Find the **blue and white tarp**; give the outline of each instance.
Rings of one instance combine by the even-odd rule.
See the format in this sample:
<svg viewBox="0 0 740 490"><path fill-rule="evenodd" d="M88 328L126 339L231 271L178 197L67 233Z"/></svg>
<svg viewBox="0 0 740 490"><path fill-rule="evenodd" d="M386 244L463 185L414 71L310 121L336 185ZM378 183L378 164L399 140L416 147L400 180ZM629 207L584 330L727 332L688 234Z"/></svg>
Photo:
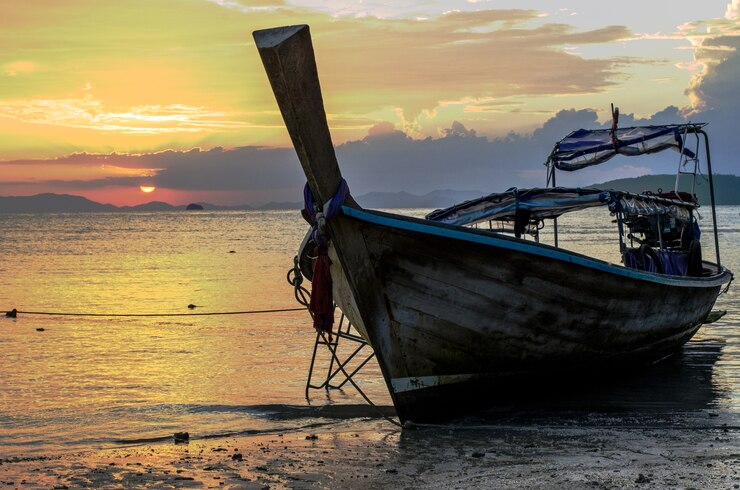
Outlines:
<svg viewBox="0 0 740 490"><path fill-rule="evenodd" d="M654 195L636 194L619 191L588 188L568 188L557 187L527 189L511 188L505 192L492 194L429 213L426 219L443 223L461 226L492 220L514 220L522 212L528 220L539 220L557 217L565 213L598 206L608 206L610 213L623 212L633 215L667 215L686 222L690 221L691 211L697 205L693 202L684 202Z"/></svg>
<svg viewBox="0 0 740 490"><path fill-rule="evenodd" d="M595 189L563 188L542 188L524 189L512 188L502 193L493 194L469 201L444 209L435 211L427 215L426 219L449 224L460 225L466 225L489 220L514 218L518 212L527 211L532 219L554 218L564 213L590 207L607 205L599 198L603 191Z"/></svg>
<svg viewBox="0 0 740 490"><path fill-rule="evenodd" d="M600 197L603 202L607 203L611 212L621 211L629 215L640 216L669 216L685 222L689 222L691 215L690 211L697 206L692 202L683 203L679 204L674 200L663 199L617 191L604 191Z"/></svg>
<svg viewBox="0 0 740 490"><path fill-rule="evenodd" d="M699 130L704 124L681 124L679 125L651 126L624 128L619 128L614 133L609 129L588 130L582 129L573 132L557 143L548 160L559 170L572 171L605 162L617 154L631 156L654 153L669 149L681 152L689 158L694 158L695 154L689 149L685 147L684 141L687 134L692 134Z"/></svg>

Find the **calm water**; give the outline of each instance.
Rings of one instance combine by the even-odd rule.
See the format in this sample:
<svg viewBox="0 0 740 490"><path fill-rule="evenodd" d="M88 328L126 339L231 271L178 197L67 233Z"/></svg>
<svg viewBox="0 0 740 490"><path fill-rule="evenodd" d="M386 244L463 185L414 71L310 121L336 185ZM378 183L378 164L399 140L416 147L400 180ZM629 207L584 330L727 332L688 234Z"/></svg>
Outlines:
<svg viewBox="0 0 740 490"><path fill-rule="evenodd" d="M373 417L373 411L343 409L364 402L351 388L341 392L315 393L309 405L302 394L314 337L306 312L241 316L149 318L92 318L20 315L16 320L0 318L0 457L48 454L120 444L121 440L154 439L185 430L196 437L255 430L291 430L317 422L358 426L369 423L356 415ZM199 305L198 313L296 307L291 290L284 277L307 227L297 212L210 212L188 213L0 215L0 310L112 313L188 313L187 304ZM679 356L639 377L614 381L582 394L565 395L567 414L585 404L587 409L646 411L691 419L692 414L713 411L734 421L740 420L740 302L735 288L720 298L715 308L729 311L721 321L705 327ZM603 222L603 210L593 210L560 222L565 247L615 261L614 225ZM719 212L723 264L740 272L740 207L722 207ZM375 364L366 369L360 385L379 406L391 404ZM709 223L704 219L705 254L710 256ZM524 410L506 412L509 421ZM486 419L495 424L500 411ZM326 405L334 406L327 418Z"/></svg>

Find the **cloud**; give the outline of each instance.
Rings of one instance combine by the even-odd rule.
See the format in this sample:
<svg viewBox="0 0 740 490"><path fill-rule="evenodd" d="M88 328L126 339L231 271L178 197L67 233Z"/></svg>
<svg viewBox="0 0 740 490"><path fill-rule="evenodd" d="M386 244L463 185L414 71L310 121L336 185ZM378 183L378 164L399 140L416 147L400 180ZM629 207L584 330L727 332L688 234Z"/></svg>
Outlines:
<svg viewBox="0 0 740 490"><path fill-rule="evenodd" d="M704 41L703 49L714 46L722 46L731 50L724 51L720 59L707 64L705 70L693 80L687 92L689 93L696 111L720 109L726 109L728 104L736 110L740 102L739 98L740 92L740 51L740 36L713 38Z"/></svg>
<svg viewBox="0 0 740 490"><path fill-rule="evenodd" d="M557 141L578 128L607 127L598 122L596 111L588 109L560 111L531 134L512 133L503 138L487 138L455 121L436 138L414 139L387 122L380 123L369 129L367 137L337 146L336 150L341 169L355 196L374 191L404 191L420 194L439 189L476 190L483 192L502 191L512 186L527 187L545 185L545 161ZM217 148L137 154L75 154L55 159L26 161L0 162L0 173L21 175L24 168L31 169L34 179L9 179L14 181L62 189L96 189L113 186L138 186L147 174L146 183L160 188L186 192L222 192L232 204L252 202L256 200L299 201L304 178L293 148L272 148L251 146L231 149ZM558 185L583 186L620 177L628 177L654 173L674 173L678 160L674 151L626 160L617 158L603 165L572 173L559 172ZM637 118L632 114L621 114L620 126L675 123L685 120L678 107L669 107L648 118ZM723 136L714 139L716 156L737 151L737 138L730 140ZM736 160L720 160L713 160L715 173L739 173ZM76 172L82 177L61 179L57 175L74 175L69 169L74 167L90 169ZM45 165L43 174L35 171ZM43 179L37 175L49 175Z"/></svg>
<svg viewBox="0 0 740 490"><path fill-rule="evenodd" d="M367 138L371 139L377 137L382 137L390 134L399 133L403 134L396 129L395 125L390 122L384 121L374 125L368 130L368 134Z"/></svg>
<svg viewBox="0 0 740 490"><path fill-rule="evenodd" d="M299 189L304 180L295 152L291 149L283 148L246 147L227 150L216 148L208 151L192 150L188 152L164 152L147 161L165 168L154 177L156 186L188 190L236 190L259 191L270 189L276 190L276 195L285 188Z"/></svg>
<svg viewBox="0 0 740 490"><path fill-rule="evenodd" d="M723 17L688 23L679 26L674 36L687 39L691 44L694 54L694 61L684 63L678 67L695 72L686 92L690 99L691 107L695 112L709 108L701 86L714 83L715 71L720 64L725 66L721 69L727 71L728 65L724 62L729 60L729 67L736 63L730 59L736 56L737 50L740 45L740 0L732 0L727 7Z"/></svg>
<svg viewBox="0 0 740 490"><path fill-rule="evenodd" d="M399 108L410 127L423 111L432 111L445 101L462 100L466 98L499 100L508 97L588 94L604 91L615 85L624 59L587 58L566 52L565 46L605 43L630 37L631 33L624 26L611 26L595 30L579 31L569 25L544 22L537 11L529 10L489 10L453 12L421 20L412 19L338 18L315 32L314 37L320 72L330 112L334 101L352 100L352 112L365 113L386 107Z"/></svg>
<svg viewBox="0 0 740 490"><path fill-rule="evenodd" d="M466 129L463 124L457 121L453 121L451 127L442 131L442 135L446 137L455 136L453 137L470 138L475 138L477 133L474 129Z"/></svg>
<svg viewBox="0 0 740 490"><path fill-rule="evenodd" d="M249 30L284 24L310 23L330 122L339 142L358 138L377 121L392 120L411 135L433 135L456 118L479 132L497 130L501 126L491 118L501 102L559 95L603 94L624 82L625 60L598 54L600 46L585 55L567 52L569 47L609 43L632 36L625 26L608 26L595 29L576 27L561 19L554 23L537 10L490 8L495 4L456 5L467 11L440 13L441 5L406 1L390 3L390 17L355 16L364 9L383 15L389 2L370 0L362 3L270 0L202 0L183 3L177 0L110 2L40 0L45 8L34 9L21 2L9 2L1 17L0 44L9 48L8 60L24 59L31 52L45 73L29 86L16 79L0 97L0 115L14 118L22 123L4 124L17 134L38 136L40 142L58 139L61 143L43 153L50 156L60 145L93 151L211 145L275 144L287 142L259 57L250 41ZM27 140L15 138L8 144L14 155L41 154L41 145L29 145ZM449 107L448 101L484 101L463 114L464 107ZM518 127L531 127L539 117L517 118ZM473 121L486 119L487 126L470 126ZM88 130L58 132L58 127ZM46 106L54 117L42 117ZM353 11L345 16L343 6ZM38 125L31 129L21 122Z"/></svg>
<svg viewBox="0 0 740 490"><path fill-rule="evenodd" d="M722 61L709 67L701 78L697 79L695 83L689 89L695 101L694 107L686 111L688 117L694 121L709 122L708 130L713 140L712 164L715 172L740 174L740 162L737 157L740 152L740 141L737 137L738 114L740 113L740 52L734 51ZM734 45L740 48L740 36L732 38L723 38L717 41L727 45Z"/></svg>
<svg viewBox="0 0 740 490"><path fill-rule="evenodd" d="M107 186L109 182L118 183L126 183L133 179L138 179L155 174L162 169L142 167L142 161L133 162L130 156L128 166L125 162L126 158L118 155L71 155L63 158L44 160L20 160L5 162L0 162L0 170L4 178L0 186L11 189L15 187L24 185L49 186L61 189L74 188L97 188Z"/></svg>
<svg viewBox="0 0 740 490"><path fill-rule="evenodd" d="M119 154L76 154L54 159L0 162L0 171L5 177L6 182L0 186L10 194L13 188L22 185L24 189L57 189L61 191L91 191L108 188L137 187L143 183L164 189L196 193L203 191L221 192L232 205L252 202L258 199L263 201L276 200L299 201L304 180L295 152L287 148L244 147L227 150L220 148L205 150L197 148L187 151L176 151L172 150L153 153L123 155ZM217 196L212 201L219 203Z"/></svg>
<svg viewBox="0 0 740 490"><path fill-rule="evenodd" d="M17 61L15 62L7 63L3 65L4 73L5 75L14 77L20 74L24 74L31 73L37 70L39 67L36 63L28 61Z"/></svg>
<svg viewBox="0 0 740 490"><path fill-rule="evenodd" d="M217 131L227 131L252 126L244 122L233 119L240 114L233 114L182 104L132 106L119 111L107 110L102 102L90 95L84 97L56 99L10 99L0 100L0 116L12 118L28 123L77 128L93 129L97 131L112 131L124 133L179 133Z"/></svg>
<svg viewBox="0 0 740 490"><path fill-rule="evenodd" d="M235 10L244 13L250 13L259 11L270 10L285 6L285 2L281 0L206 0L209 2L226 8Z"/></svg>
<svg viewBox="0 0 740 490"><path fill-rule="evenodd" d="M709 123L708 130L713 142L712 157L713 171L718 172L740 174L740 164L737 159L740 149L740 140L736 137L737 115L740 110L740 0L732 0L726 7L725 13L722 17L685 24L680 26L677 34L683 36L691 42L694 50L694 62L686 66L695 72L686 91L691 103L679 112L693 121Z"/></svg>
<svg viewBox="0 0 740 490"><path fill-rule="evenodd" d="M337 147L337 153L343 173L355 195L377 190L410 192L420 194L439 189L476 190L483 192L502 191L512 186L525 187L545 185L546 170L544 164L555 143L575 129L607 127L598 122L596 111L588 109L578 110L561 110L530 134L511 133L503 138L488 138L480 135L472 128L466 128L461 122L453 122L450 127L442 130L439 138L414 139L398 131L391 131L366 137L362 140L345 143ZM624 159L617 159L601 166L574 173L560 172L558 178L559 185L584 186L620 177L675 171L676 157L674 153L635 158L626 163ZM624 114L621 118L622 125L674 123L684 120L674 106L648 119L640 119L631 114Z"/></svg>
<svg viewBox="0 0 740 490"><path fill-rule="evenodd" d="M622 64L635 61L623 58L594 59L566 53L565 46L610 42L631 36L624 27L614 26L587 31L543 21L537 12L525 10L485 10L478 12L453 12L424 20L339 17L313 34L317 54L332 127L367 127L367 135L336 147L343 174L356 196L371 191L406 191L419 194L442 188L491 192L514 186L536 186L545 184L544 162L556 142L574 129L601 127L596 110L588 108L561 110L530 133L513 132L499 139L483 136L474 123L455 121L439 129L438 136L419 138L387 121L377 122L365 115L382 107L393 107L400 111L400 120L413 127L415 113L431 118L448 105L463 105L469 112L529 110L515 99L522 96L592 93L611 88ZM116 186L139 186L142 177L159 188L188 192L236 193L249 203L256 194L270 200L298 201L304 178L293 149L248 146L239 148L122 154L76 153L57 159L0 162L6 181L50 185L62 189L98 189ZM670 106L644 119L623 113L619 125L662 124L691 120L708 122L713 142L713 161L715 173L740 173L736 156L740 151L740 140L735 135L740 71L738 1L731 3L724 18L682 27L684 36L694 36L697 66L704 67L689 89L697 104L690 109ZM30 123L123 132L212 132L248 127L242 115L193 104L137 104L110 108L91 93L79 97L0 100L0 114ZM587 185L619 177L674 172L678 161L674 152L614 162L571 174L558 174L559 185ZM260 7L274 2L225 2L221 6ZM352 100L352 113L342 110L343 100ZM296 13L285 9L281 14L292 20ZM384 56L367 56L370 51Z"/></svg>
<svg viewBox="0 0 740 490"><path fill-rule="evenodd" d="M740 20L740 0L732 0L732 2L727 6L725 14L725 18L729 20Z"/></svg>

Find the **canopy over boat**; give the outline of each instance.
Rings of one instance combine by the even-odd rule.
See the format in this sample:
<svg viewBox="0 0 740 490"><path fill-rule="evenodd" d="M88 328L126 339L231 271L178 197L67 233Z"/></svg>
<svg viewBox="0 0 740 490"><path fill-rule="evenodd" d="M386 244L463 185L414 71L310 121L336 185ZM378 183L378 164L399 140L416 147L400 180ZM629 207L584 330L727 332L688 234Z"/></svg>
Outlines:
<svg viewBox="0 0 740 490"><path fill-rule="evenodd" d="M691 210L697 206L694 196L686 193L648 194L636 194L620 191L585 188L552 187L524 189L512 188L502 193L496 193L432 212L425 217L429 220L458 225L468 225L489 220L514 220L518 219L537 220L556 218L564 213L607 204L611 212L623 211L635 215L666 215L687 221ZM678 124L621 128L615 127L619 112L615 112L615 123L611 129L576 130L558 142L546 162L551 169L571 171L602 163L617 155L633 156L654 153L669 149L683 153L683 158L696 159L696 152L686 147L686 135L702 133L703 123Z"/></svg>
<svg viewBox="0 0 740 490"><path fill-rule="evenodd" d="M694 158L694 152L685 147L685 136L696 132L703 127L705 123L693 123L689 124L675 124L671 125L589 130L581 129L574 131L557 143L548 159L548 163L552 163L558 170L572 171L605 162L617 154L631 156L654 153L669 149L681 152L689 158Z"/></svg>
<svg viewBox="0 0 740 490"><path fill-rule="evenodd" d="M637 194L620 191L585 188L536 188L526 189L512 188L502 193L497 193L461 203L444 209L436 210L426 216L428 220L457 225L467 225L490 220L516 219L518 213L527 212L527 219L536 220L555 218L565 213L597 206L608 206L611 213L620 210L633 214L648 215L667 215L684 220L689 220L689 210L697 207L693 201L681 200L685 195L679 196L671 193L667 195Z"/></svg>

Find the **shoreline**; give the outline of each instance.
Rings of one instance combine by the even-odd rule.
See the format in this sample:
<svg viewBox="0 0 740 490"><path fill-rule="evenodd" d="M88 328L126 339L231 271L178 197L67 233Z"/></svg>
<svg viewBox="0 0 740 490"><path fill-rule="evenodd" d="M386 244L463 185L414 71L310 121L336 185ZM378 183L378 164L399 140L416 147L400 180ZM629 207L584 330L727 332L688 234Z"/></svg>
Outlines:
<svg viewBox="0 0 740 490"><path fill-rule="evenodd" d="M70 488L89 487L122 488L343 488L491 488L554 488L740 488L740 427L723 422L724 416L704 426L641 426L637 424L599 426L539 424L471 427L443 426L401 430L379 420L358 420L293 432L247 435L217 439L192 439L187 443L167 442L135 445L56 456L0 463L0 485L7 488Z"/></svg>

